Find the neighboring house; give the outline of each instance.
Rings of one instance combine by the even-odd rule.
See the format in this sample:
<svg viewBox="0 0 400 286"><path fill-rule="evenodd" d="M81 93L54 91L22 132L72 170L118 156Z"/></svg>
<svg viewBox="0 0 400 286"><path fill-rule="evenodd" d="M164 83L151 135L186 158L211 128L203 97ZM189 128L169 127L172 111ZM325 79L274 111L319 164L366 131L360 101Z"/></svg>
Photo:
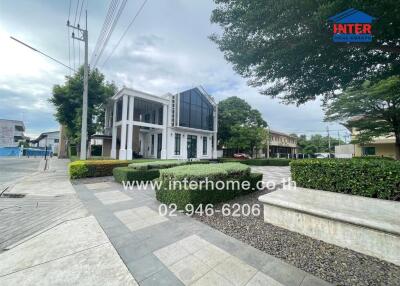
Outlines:
<svg viewBox="0 0 400 286"><path fill-rule="evenodd" d="M206 93L200 86L177 94L167 94L163 96L159 96L128 88L124 88L114 95L106 110L104 134L95 134L92 139L102 139L102 155L120 159L132 159L136 154L148 158L175 159L186 159L191 158L206 159L217 158L217 105L211 96Z"/></svg>
<svg viewBox="0 0 400 286"><path fill-rule="evenodd" d="M26 140L25 139L24 133L25 131L25 126L23 122L18 120L14 120L0 119L0 147L18 147L20 141Z"/></svg>
<svg viewBox="0 0 400 286"><path fill-rule="evenodd" d="M272 130L269 130L269 142L268 147L266 151L266 153L270 153L265 155L268 157L286 157L284 158L290 157L296 154L297 154L297 138L293 136L280 132Z"/></svg>
<svg viewBox="0 0 400 286"><path fill-rule="evenodd" d="M34 140L31 140L31 146L34 147L44 148L46 147L54 153L58 153L58 149L60 137L60 131L54 131L52 132L47 132L41 133L39 137Z"/></svg>
<svg viewBox="0 0 400 286"><path fill-rule="evenodd" d="M395 158L396 151L395 140L394 135L390 136L382 136L373 138L371 142L362 144L354 144L354 152L355 156L377 156L390 157ZM357 133L358 133L356 129L352 127L351 132L352 140L356 139Z"/></svg>

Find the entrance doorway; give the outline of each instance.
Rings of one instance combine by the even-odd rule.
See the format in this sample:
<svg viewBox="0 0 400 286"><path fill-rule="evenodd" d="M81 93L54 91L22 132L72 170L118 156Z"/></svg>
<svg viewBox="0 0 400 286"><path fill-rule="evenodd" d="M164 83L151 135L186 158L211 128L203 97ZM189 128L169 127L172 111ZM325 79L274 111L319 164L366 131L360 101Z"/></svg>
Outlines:
<svg viewBox="0 0 400 286"><path fill-rule="evenodd" d="M192 158L196 158L197 156L197 136L193 135L188 135L187 138L187 157L188 159Z"/></svg>
<svg viewBox="0 0 400 286"><path fill-rule="evenodd" d="M157 158L159 159L161 158L162 142L162 134L157 134Z"/></svg>

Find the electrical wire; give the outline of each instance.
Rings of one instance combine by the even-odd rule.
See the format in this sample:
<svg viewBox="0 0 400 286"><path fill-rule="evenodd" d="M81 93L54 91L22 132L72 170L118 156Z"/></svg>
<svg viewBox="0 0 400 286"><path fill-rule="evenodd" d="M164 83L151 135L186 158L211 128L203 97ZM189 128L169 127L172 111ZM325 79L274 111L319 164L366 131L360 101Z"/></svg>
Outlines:
<svg viewBox="0 0 400 286"><path fill-rule="evenodd" d="M103 63L102 66L103 67L111 57L115 51L118 47L122 40L125 36L130 28L132 26L136 19L143 9L148 0L144 0L142 4L137 12L130 23L129 24L120 38L117 43L111 51L109 55Z"/></svg>
<svg viewBox="0 0 400 286"><path fill-rule="evenodd" d="M106 48L110 38L116 26L125 7L127 0L123 0L119 8L116 16L114 19L110 29L106 37L102 47L93 65L93 68L96 68L95 67L99 61L105 49Z"/></svg>
<svg viewBox="0 0 400 286"><path fill-rule="evenodd" d="M98 53L99 49L101 46L103 42L105 36L108 30L115 11L115 9L119 1L120 0L112 0L109 6L106 17L99 35L94 49L90 60L90 64L91 66L94 61L94 60Z"/></svg>

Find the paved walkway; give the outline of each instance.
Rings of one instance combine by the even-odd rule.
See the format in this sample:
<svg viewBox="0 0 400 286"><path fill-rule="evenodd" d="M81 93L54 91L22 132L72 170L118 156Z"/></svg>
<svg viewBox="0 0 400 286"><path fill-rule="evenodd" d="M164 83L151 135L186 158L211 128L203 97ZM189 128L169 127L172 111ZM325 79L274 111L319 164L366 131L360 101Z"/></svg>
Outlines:
<svg viewBox="0 0 400 286"><path fill-rule="evenodd" d="M259 166L251 166L252 173L253 172L263 173L263 181L266 182L273 182L278 185L282 183L283 181L281 180L285 180L287 183L287 179L291 177L290 168L289 166Z"/></svg>
<svg viewBox="0 0 400 286"><path fill-rule="evenodd" d="M122 261L97 221L87 210L78 198L67 176L67 160L51 159L50 164L50 170L43 172L38 172L20 181L6 191L13 194L26 195L22 198L0 198L0 285L117 285L138 285Z"/></svg>
<svg viewBox="0 0 400 286"><path fill-rule="evenodd" d="M124 191L121 185L113 182L78 184L75 187L80 198L88 209L97 219L113 245L133 276L140 285L269 285L273 286L282 285L298 286L313 285L329 285L329 284L296 268L291 266L276 258L247 245L183 214L179 213L174 216L159 216L159 204L156 200L154 191L150 189L144 190L132 190Z"/></svg>

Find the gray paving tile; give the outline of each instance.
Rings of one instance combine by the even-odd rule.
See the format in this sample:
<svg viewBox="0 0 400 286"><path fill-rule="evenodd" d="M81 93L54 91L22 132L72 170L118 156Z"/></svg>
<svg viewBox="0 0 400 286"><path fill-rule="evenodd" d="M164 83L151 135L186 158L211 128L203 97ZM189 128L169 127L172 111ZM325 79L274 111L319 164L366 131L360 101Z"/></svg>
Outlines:
<svg viewBox="0 0 400 286"><path fill-rule="evenodd" d="M139 284L143 286L183 286L184 284L172 273L169 270L165 269L163 270L158 272L154 274L148 278L140 282Z"/></svg>
<svg viewBox="0 0 400 286"><path fill-rule="evenodd" d="M277 258L275 261L271 261L267 263L263 266L262 271L263 272L275 280L287 286L299 286L304 279L307 273L299 269L281 261Z"/></svg>
<svg viewBox="0 0 400 286"><path fill-rule="evenodd" d="M308 275L306 275L306 276L301 284L301 286L328 286L333 285L329 283L318 278L314 276Z"/></svg>
<svg viewBox="0 0 400 286"><path fill-rule="evenodd" d="M143 280L160 271L166 269L163 263L160 262L154 255L150 254L143 257L133 261L127 264L127 266L129 270L138 282Z"/></svg>

